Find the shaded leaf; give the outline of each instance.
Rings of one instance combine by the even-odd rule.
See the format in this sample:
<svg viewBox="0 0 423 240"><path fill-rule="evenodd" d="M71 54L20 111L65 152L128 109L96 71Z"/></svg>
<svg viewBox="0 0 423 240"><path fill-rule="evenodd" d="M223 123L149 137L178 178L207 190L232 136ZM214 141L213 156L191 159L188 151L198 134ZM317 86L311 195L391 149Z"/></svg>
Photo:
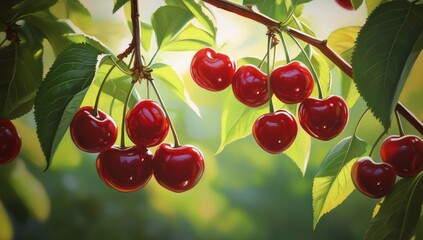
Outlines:
<svg viewBox="0 0 423 240"><path fill-rule="evenodd" d="M389 129L391 122L391 115L395 107L412 65L414 64L416 54L422 49L413 49L423 29L423 5L417 5L403 1L396 1L383 4L375 10L369 17L359 34L352 59L353 70L357 87L360 93L377 119L381 121L385 129Z"/></svg>
<svg viewBox="0 0 423 240"><path fill-rule="evenodd" d="M47 163L47 168L49 167L56 148L66 131L67 127L70 123L65 124L62 119L64 113L69 102L73 99L75 95L88 87L91 83L94 77L97 67L97 58L102 52L92 46L85 44L74 44L62 52L57 58L39 89L35 102L35 117L37 124L37 132Z"/></svg>
<svg viewBox="0 0 423 240"><path fill-rule="evenodd" d="M0 239L9 240L9 239L13 239L13 226L7 212L6 208L5 208L0 199L0 223L1 221L0 228Z"/></svg>
<svg viewBox="0 0 423 240"><path fill-rule="evenodd" d="M266 0L244 0L243 3L245 5L249 4L250 5L255 5L261 13L265 14L269 17L281 22L284 22L292 11L293 11L295 7L301 4L306 3L312 1L310 0L288 0L284 1Z"/></svg>
<svg viewBox="0 0 423 240"><path fill-rule="evenodd" d="M172 67L164 64L153 64L151 67L153 70L152 74L153 78L158 79L169 87L169 89L177 95L181 99L200 117L202 116L199 109L194 102L193 102L185 89L184 83Z"/></svg>
<svg viewBox="0 0 423 240"><path fill-rule="evenodd" d="M406 178L402 179L396 183L392 191L385 197L377 214L372 221L370 226L366 234L366 239L375 239L379 240L390 239L410 239L419 220L423 201L423 172L417 176L412 178Z"/></svg>
<svg viewBox="0 0 423 240"><path fill-rule="evenodd" d="M45 0L41 1L27 0L23 0L19 1L2 1L2 6L0 9L0 15L4 21L8 22L19 19L25 15L39 11L46 10L57 2L57 0Z"/></svg>
<svg viewBox="0 0 423 240"><path fill-rule="evenodd" d="M113 13L114 13L118 10L124 5L128 2L130 1L128 0L114 0L114 4L115 2L113 9Z"/></svg>
<svg viewBox="0 0 423 240"><path fill-rule="evenodd" d="M344 138L341 142L340 142L327 154L314 179L313 184L313 203L314 217L313 224L315 228L319 220L322 216L338 206L346 199L355 188L351 178L351 168L354 163L354 160L364 155L369 149L367 143L355 136Z"/></svg>

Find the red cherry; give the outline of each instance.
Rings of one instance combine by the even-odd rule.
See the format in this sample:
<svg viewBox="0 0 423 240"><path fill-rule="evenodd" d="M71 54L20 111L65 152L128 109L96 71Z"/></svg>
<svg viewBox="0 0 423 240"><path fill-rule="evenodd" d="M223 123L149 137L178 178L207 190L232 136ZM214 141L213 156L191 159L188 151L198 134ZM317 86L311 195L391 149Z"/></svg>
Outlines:
<svg viewBox="0 0 423 240"><path fill-rule="evenodd" d="M327 98L322 100L314 98L309 98L305 100L300 104L299 109L299 120L301 125L305 131L313 137L322 140L329 140L335 137L341 133L345 127L348 121L348 117L349 111L346 103L341 97L337 96L331 96Z"/></svg>
<svg viewBox="0 0 423 240"><path fill-rule="evenodd" d="M382 144L380 150L381 157L383 161L390 164L395 170L397 175L403 177L408 177L415 176L420 173L423 169L423 143L422 139L416 136L412 135L407 135L405 136L391 136L386 139Z"/></svg>
<svg viewBox="0 0 423 240"><path fill-rule="evenodd" d="M167 117L165 113L158 103L152 100L142 100L135 105L127 114L126 119L127 133L129 137L136 145L141 146L149 147L157 145L163 141L166 137L168 133L169 129L169 122Z"/></svg>
<svg viewBox="0 0 423 240"><path fill-rule="evenodd" d="M244 65L237 70L232 81L232 86L233 92L236 98L242 103L248 106L253 107L257 107L262 105L268 102L268 95L267 76L259 69L255 66L251 65Z"/></svg>
<svg viewBox="0 0 423 240"><path fill-rule="evenodd" d="M192 146L188 145L177 147L173 147L168 143L163 143L156 150L153 160L153 173L158 183L165 188L169 190L177 193L186 191L194 187L198 183L202 176L204 171L204 158L200 150Z"/></svg>
<svg viewBox="0 0 423 240"><path fill-rule="evenodd" d="M0 119L0 164L5 164L9 163L15 159L19 152L21 147L21 139L13 123L9 120Z"/></svg>
<svg viewBox="0 0 423 240"><path fill-rule="evenodd" d="M276 97L281 101L288 104L293 104L301 102L310 96L312 92L314 85L313 78L310 72L306 66L302 62L294 61L288 64L277 68L273 70L270 76L270 82L271 88Z"/></svg>
<svg viewBox="0 0 423 240"><path fill-rule="evenodd" d="M86 152L92 153L96 153L102 151L111 147L115 143L117 136L117 127L115 121L108 115L102 111L98 109L98 116L93 116L93 107L89 106L84 106L77 111L74 116L70 125L70 131L71 137L76 146L80 149Z"/></svg>
<svg viewBox="0 0 423 240"><path fill-rule="evenodd" d="M96 162L97 171L100 177L106 184L115 189L122 192L133 192L145 186L152 176L152 154L146 147L134 146L122 149L114 145L113 147L101 152L98 156Z"/></svg>
<svg viewBox="0 0 423 240"><path fill-rule="evenodd" d="M354 10L353 6L352 5L351 0L335 0L336 2L337 3L342 7L347 10Z"/></svg>
<svg viewBox="0 0 423 240"><path fill-rule="evenodd" d="M201 87L208 90L213 91L220 91L226 88L231 84L233 76L235 72L236 68L236 63L228 56L224 54L218 53L212 48L203 48L196 53L193 58L191 64L191 75L194 81Z"/></svg>
<svg viewBox="0 0 423 240"><path fill-rule="evenodd" d="M295 118L290 112L284 110L280 110L273 113L268 113L261 116L256 120L253 126L253 135L257 143L265 150L270 153L275 154L282 152L288 148L294 141L296 137L298 128Z"/></svg>
<svg viewBox="0 0 423 240"><path fill-rule="evenodd" d="M351 174L352 180L355 186L359 191L368 196L374 198L379 198L385 196L393 187L395 183L396 179L396 175L394 170L390 164L384 163L374 163L370 157L364 157L354 163L352 167Z"/></svg>

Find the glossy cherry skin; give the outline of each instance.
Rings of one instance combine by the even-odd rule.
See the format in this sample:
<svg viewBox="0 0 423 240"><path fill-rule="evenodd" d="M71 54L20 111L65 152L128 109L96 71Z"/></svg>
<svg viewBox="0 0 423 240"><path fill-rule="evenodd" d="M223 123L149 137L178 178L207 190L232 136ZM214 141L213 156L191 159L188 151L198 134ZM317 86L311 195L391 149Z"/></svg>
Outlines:
<svg viewBox="0 0 423 240"><path fill-rule="evenodd" d="M163 143L156 150L153 160L153 173L158 183L165 188L169 190L177 193L186 191L194 187L198 183L202 176L204 171L204 158L200 150L192 146L188 145L177 147L173 147L168 143Z"/></svg>
<svg viewBox="0 0 423 240"><path fill-rule="evenodd" d="M232 89L235 96L240 102L250 107L257 107L262 105L268 102L268 95L267 76L259 69L253 65L244 65L237 70L232 81Z"/></svg>
<svg viewBox="0 0 423 240"><path fill-rule="evenodd" d="M395 170L392 167L392 166L386 163L374 163L370 157L364 157L359 160L353 164L352 168L351 173L352 180L356 188L361 192L367 196L374 198L379 198L384 196L389 193L395 184L396 178Z"/></svg>
<svg viewBox="0 0 423 240"><path fill-rule="evenodd" d="M117 126L114 120L108 115L102 111L98 109L98 116L93 116L93 107L89 106L84 106L79 109L75 114L71 122L70 127L70 131L71 137L76 146L80 149L86 152L92 153L96 153L102 151L111 147L115 142L117 138Z"/></svg>
<svg viewBox="0 0 423 240"><path fill-rule="evenodd" d="M410 177L415 176L420 173L423 169L423 143L422 139L417 136L411 135L406 135L401 137L399 136L391 136L384 140L381 146L380 150L380 154L383 161L390 164L395 170L397 175L403 177Z"/></svg>
<svg viewBox="0 0 423 240"><path fill-rule="evenodd" d="M289 104L293 104L301 102L310 96L313 90L314 84L313 78L308 68L302 63L297 61L294 61L288 64L277 68L273 70L270 76L270 85L273 92L278 99L283 102Z"/></svg>
<svg viewBox="0 0 423 240"><path fill-rule="evenodd" d="M13 123L9 120L0 119L0 164L5 164L9 163L15 159L19 152L21 147L21 139Z"/></svg>
<svg viewBox="0 0 423 240"><path fill-rule="evenodd" d="M203 48L196 53L193 58L191 64L190 69L191 75L194 81L201 87L210 91L220 91L226 88L231 84L233 76L235 72L236 68L236 63L228 56L224 54L216 52L213 48Z"/></svg>
<svg viewBox="0 0 423 240"><path fill-rule="evenodd" d="M166 137L168 133L169 129L169 122L167 117L165 113L158 103L152 100L142 100L135 105L127 114L126 119L127 133L129 137L136 145L148 147L155 146L161 143Z"/></svg>
<svg viewBox="0 0 423 240"><path fill-rule="evenodd" d="M299 120L302 127L308 134L315 138L322 140L329 140L337 136L342 132L346 125L348 121L348 117L349 113L348 107L346 103L341 97L337 96L331 96L327 98L322 100L314 98L308 98L302 102L299 107Z"/></svg>
<svg viewBox="0 0 423 240"><path fill-rule="evenodd" d="M335 0L338 4L339 5L345 9L348 10L354 10L352 4L350 0Z"/></svg>
<svg viewBox="0 0 423 240"><path fill-rule="evenodd" d="M290 112L284 110L280 110L273 113L268 113L261 116L254 123L252 132L255 139L261 148L268 152L272 154L280 153L288 149L295 140L297 134L298 128L295 118Z"/></svg>
<svg viewBox="0 0 423 240"><path fill-rule="evenodd" d="M98 156L96 162L97 171L100 177L106 184L115 189L122 192L133 192L145 186L152 176L152 154L146 147L134 146L122 149L114 145L113 147L101 152Z"/></svg>

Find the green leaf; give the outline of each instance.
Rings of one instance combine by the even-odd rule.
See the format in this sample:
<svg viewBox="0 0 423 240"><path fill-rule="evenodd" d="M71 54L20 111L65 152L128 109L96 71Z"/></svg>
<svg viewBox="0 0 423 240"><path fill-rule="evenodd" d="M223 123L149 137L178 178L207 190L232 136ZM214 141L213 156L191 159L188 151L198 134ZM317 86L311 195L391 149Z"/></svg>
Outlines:
<svg viewBox="0 0 423 240"><path fill-rule="evenodd" d="M338 206L346 199L355 188L351 179L351 168L354 163L354 160L364 155L369 149L367 143L353 135L344 139L333 148L324 159L314 179L313 186L313 201L314 217L313 224L315 228L319 220L322 216Z"/></svg>
<svg viewBox="0 0 423 240"><path fill-rule="evenodd" d="M387 1L385 0L366 0L367 11L369 15L375 10L373 9L375 9L382 3Z"/></svg>
<svg viewBox="0 0 423 240"><path fill-rule="evenodd" d="M58 21L59 20L48 11L42 11L29 15L25 16L24 20L29 22L44 34L45 38L49 41L56 55L57 55L65 48L72 43L64 36L70 33L74 33L74 31L67 23Z"/></svg>
<svg viewBox="0 0 423 240"><path fill-rule="evenodd" d="M44 33L37 28L29 22L28 21L24 21L20 26L18 29L18 33L21 38L35 49L39 49L43 48Z"/></svg>
<svg viewBox="0 0 423 240"><path fill-rule="evenodd" d="M8 176L8 180L12 188L16 194L23 203L31 215L35 218L40 221L44 221L48 218L50 211L50 201L48 197L47 193L41 182L28 171L23 161L17 161L16 165L12 171Z"/></svg>
<svg viewBox="0 0 423 240"><path fill-rule="evenodd" d="M113 13L114 13L118 10L124 5L128 2L130 1L128 0L114 0L115 5L114 3Z"/></svg>
<svg viewBox="0 0 423 240"><path fill-rule="evenodd" d="M411 178L406 178L402 179L396 183L392 191L385 197L377 214L372 221L370 226L366 234L366 239L375 239L379 240L390 239L396 239L403 240L410 239L419 220L421 209L423 202L423 171L418 176Z"/></svg>
<svg viewBox="0 0 423 240"><path fill-rule="evenodd" d="M336 66L336 71L339 77L341 86L341 94L346 102L349 108L353 107L353 106L357 101L360 97L360 95L358 91L352 78L350 77L337 67ZM353 48L351 48L340 55L348 62L351 62L352 52L353 54Z"/></svg>
<svg viewBox="0 0 423 240"><path fill-rule="evenodd" d="M5 208L0 199L0 222L2 223L0 226L0 239L5 239L5 240L9 239L13 239L13 226L7 212L6 208Z"/></svg>
<svg viewBox="0 0 423 240"><path fill-rule="evenodd" d="M188 11L179 7L173 6L162 6L154 13L153 13L151 21L156 37L157 44L158 48L162 48L165 45L169 43L172 39L194 16Z"/></svg>
<svg viewBox="0 0 423 240"><path fill-rule="evenodd" d="M0 118L13 119L19 117L28 112L32 109L33 104L32 104L37 90L42 80L43 69L42 62L42 49L38 48L34 48L24 41L18 44L11 44L6 47L0 49Z"/></svg>
<svg viewBox="0 0 423 240"><path fill-rule="evenodd" d="M191 24L188 24L170 43L162 48L163 51L185 51L192 50L196 51L202 48L207 47L215 47L215 41L214 37L207 32L199 28L198 28Z"/></svg>
<svg viewBox="0 0 423 240"><path fill-rule="evenodd" d="M288 0L284 1L266 0L244 0L243 3L245 5L255 5L261 13L262 13L269 17L281 22L284 22L292 11L293 11L296 6L305 3L312 1L310 0Z"/></svg>
<svg viewBox="0 0 423 240"><path fill-rule="evenodd" d="M160 81L167 85L172 92L173 92L181 99L201 118L201 114L199 109L194 102L193 102L185 89L184 83L172 67L164 64L154 64L150 67L153 69L152 75L154 79L155 78L160 79Z"/></svg>
<svg viewBox="0 0 423 240"><path fill-rule="evenodd" d="M152 33L153 33L153 29L151 25L147 24L148 23L141 22L141 43L143 48L147 51L149 51L150 50Z"/></svg>
<svg viewBox="0 0 423 240"><path fill-rule="evenodd" d="M363 0L350 0L352 4L354 10L357 10L362 4Z"/></svg>
<svg viewBox="0 0 423 240"><path fill-rule="evenodd" d="M416 227L415 230L415 240L422 240L423 238L423 214L420 218L419 222L418 222Z"/></svg>
<svg viewBox="0 0 423 240"><path fill-rule="evenodd" d="M381 121L385 129L389 129L391 122L391 115L395 107L412 65L414 64L416 54L422 49L413 49L423 29L423 5L416 5L403 1L395 1L383 4L374 11L369 17L359 34L352 59L353 71L357 87L360 93L377 119Z"/></svg>
<svg viewBox="0 0 423 240"><path fill-rule="evenodd" d="M48 10L49 7L54 5L57 1L58 0L45 0L41 1L27 0L19 1L2 1L2 7L0 11L0 15L4 21L9 22L13 20L15 21L28 14L44 10Z"/></svg>
<svg viewBox="0 0 423 240"><path fill-rule="evenodd" d="M37 132L47 163L46 169L50 166L52 158L56 150L57 145L63 137L69 123L66 124L61 121L66 108L69 103L74 97L78 93L87 88L91 83L94 77L97 67L97 58L102 52L92 46L85 44L74 44L63 51L57 58L40 87L35 102L35 117L37 124Z"/></svg>
<svg viewBox="0 0 423 240"><path fill-rule="evenodd" d="M356 26L349 26L351 27L346 27L338 29L330 34L327 40L328 41L328 45L337 53L341 55L342 54L347 51L353 48L359 31L360 31L360 27Z"/></svg>
<svg viewBox="0 0 423 240"><path fill-rule="evenodd" d="M87 8L78 0L66 0L66 7L68 18L74 23L78 26L84 27L90 24L92 20L91 15Z"/></svg>
<svg viewBox="0 0 423 240"><path fill-rule="evenodd" d="M107 53L111 55L113 54L111 50L98 40L90 36L85 35L81 34L68 34L64 36L70 43L78 44L85 43L90 45L96 48L102 52Z"/></svg>

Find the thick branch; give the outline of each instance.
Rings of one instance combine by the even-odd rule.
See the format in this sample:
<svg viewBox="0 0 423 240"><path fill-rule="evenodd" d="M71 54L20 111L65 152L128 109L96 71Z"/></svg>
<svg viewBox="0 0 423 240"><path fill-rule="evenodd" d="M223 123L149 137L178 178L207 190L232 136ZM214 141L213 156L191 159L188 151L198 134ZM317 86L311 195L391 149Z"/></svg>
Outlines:
<svg viewBox="0 0 423 240"><path fill-rule="evenodd" d="M134 49L135 58L134 61L134 69L137 70L141 71L144 66L143 66L140 49L140 30L139 13L138 0L131 0L131 13L132 27L133 39L131 43L131 44Z"/></svg>
<svg viewBox="0 0 423 240"><path fill-rule="evenodd" d="M286 31L293 36L317 48L328 58L341 69L344 73L353 78L353 73L351 65L329 47L326 40L320 40L298 30L293 28L287 27ZM225 0L202 0L205 2L222 9L236 14L255 21L264 25L269 28L270 27L274 27L281 28L281 23L258 12L253 10L252 8ZM406 119L423 135L423 124L402 104L399 101L395 109Z"/></svg>

